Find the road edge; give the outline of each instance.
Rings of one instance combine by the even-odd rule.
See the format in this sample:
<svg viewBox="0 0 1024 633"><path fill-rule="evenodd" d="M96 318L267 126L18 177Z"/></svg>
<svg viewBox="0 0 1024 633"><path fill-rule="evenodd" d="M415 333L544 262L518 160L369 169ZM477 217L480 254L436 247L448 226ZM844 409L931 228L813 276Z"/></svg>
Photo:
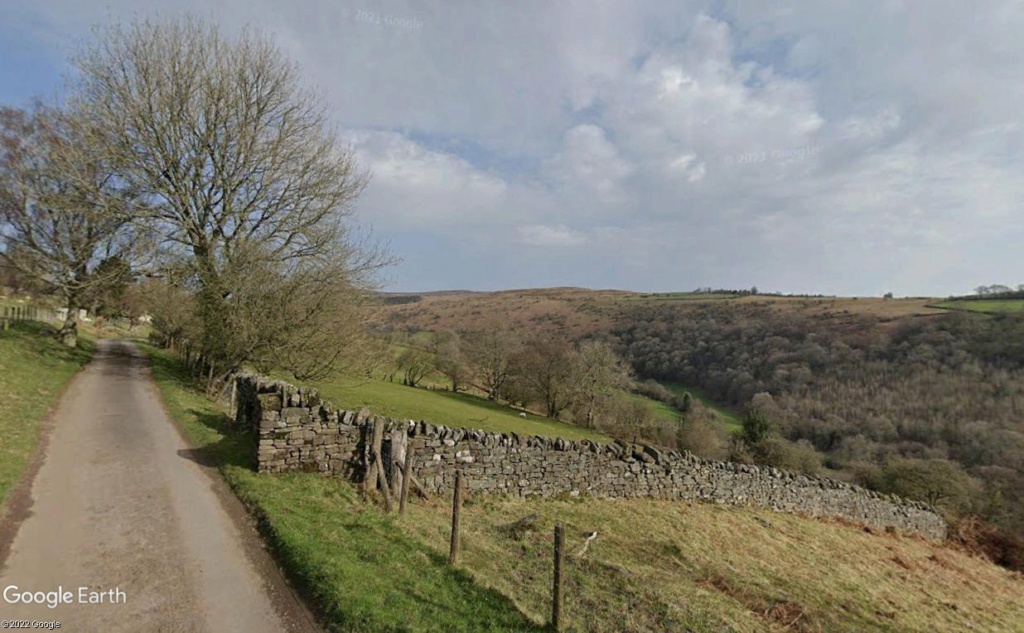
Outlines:
<svg viewBox="0 0 1024 633"><path fill-rule="evenodd" d="M86 369L94 362L99 349L100 341L96 341L88 362L84 363L64 384L41 420L38 440L25 466L0 509L0 572L6 565L11 547L24 521L31 516L34 500L31 493L37 475L45 461L52 433L55 427L55 414L66 395L80 380Z"/></svg>
<svg viewBox="0 0 1024 633"><path fill-rule="evenodd" d="M210 482L211 488L223 509L238 530L245 555L261 576L274 609L282 618L290 631L305 633L321 633L325 631L314 605L288 577L287 573L274 556L273 547L259 527L261 523L258 511L241 500L224 478L218 467L198 460L193 460ZM152 372L151 357L130 340L122 340L132 347L142 361L145 383L155 396L163 412L186 447L197 452L203 450L188 439L180 423L169 411Z"/></svg>

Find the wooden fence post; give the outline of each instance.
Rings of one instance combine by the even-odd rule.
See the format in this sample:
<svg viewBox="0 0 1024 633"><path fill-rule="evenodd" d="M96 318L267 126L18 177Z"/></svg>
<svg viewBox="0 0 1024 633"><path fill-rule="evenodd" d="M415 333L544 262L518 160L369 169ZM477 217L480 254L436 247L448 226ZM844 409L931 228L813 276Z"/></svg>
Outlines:
<svg viewBox="0 0 1024 633"><path fill-rule="evenodd" d="M379 489L383 495L386 514L393 511L393 505L390 487L382 456L382 449L384 426L384 420L377 416L373 416L371 421L367 423L373 425L367 429L372 435L367 449L366 460L368 467L367 475L364 481L364 494L368 497L371 492Z"/></svg>
<svg viewBox="0 0 1024 633"><path fill-rule="evenodd" d="M231 390L229 408L229 412L230 422L232 426L237 426L238 408L237 376L232 375L231 380Z"/></svg>
<svg viewBox="0 0 1024 633"><path fill-rule="evenodd" d="M399 513L401 517L405 515L407 499L410 485L412 457L413 452L411 442L407 441L405 451L401 487Z"/></svg>
<svg viewBox="0 0 1024 633"><path fill-rule="evenodd" d="M389 457L389 479L391 486L391 493L396 505L400 503L405 458L408 441L408 429L400 424L391 430L389 442L390 446Z"/></svg>
<svg viewBox="0 0 1024 633"><path fill-rule="evenodd" d="M456 470L455 487L453 498L452 523L449 564L453 566L457 565L459 560L461 547L460 520L462 500L463 476L461 469Z"/></svg>
<svg viewBox="0 0 1024 633"><path fill-rule="evenodd" d="M562 583L563 577L564 551L564 530L561 523L556 523L554 530L554 565L552 595L552 617L551 621L553 629L560 632L564 630L563 608L564 600L564 595Z"/></svg>

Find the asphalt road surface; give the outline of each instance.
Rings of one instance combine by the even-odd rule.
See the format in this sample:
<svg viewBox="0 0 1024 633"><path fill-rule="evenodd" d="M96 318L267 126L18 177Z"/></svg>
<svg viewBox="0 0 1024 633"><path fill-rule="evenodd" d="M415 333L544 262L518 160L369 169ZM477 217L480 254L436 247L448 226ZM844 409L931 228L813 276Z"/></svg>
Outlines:
<svg viewBox="0 0 1024 633"><path fill-rule="evenodd" d="M317 630L310 614L290 590L263 547L240 505L210 469L199 464L165 412L144 358L129 342L101 341L94 361L74 379L51 420L49 439L34 477L14 498L0 533L0 617L3 621L60 622L60 631L272 632ZM31 604L23 604L26 591L33 594Z"/></svg>

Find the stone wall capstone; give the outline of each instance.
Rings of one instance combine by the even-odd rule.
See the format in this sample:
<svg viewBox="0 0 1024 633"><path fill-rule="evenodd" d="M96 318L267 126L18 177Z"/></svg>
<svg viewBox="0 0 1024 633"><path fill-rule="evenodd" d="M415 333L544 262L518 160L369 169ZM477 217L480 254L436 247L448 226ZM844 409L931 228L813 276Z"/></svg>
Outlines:
<svg viewBox="0 0 1024 633"><path fill-rule="evenodd" d="M947 523L934 509L923 503L886 495L827 478L790 473L775 468L701 459L688 452L669 451L619 440L607 444L455 428L375 416L365 409L359 412L339 410L321 401L315 391L251 375L236 377L236 423L253 429L258 437L257 460L259 473L309 470L361 481L365 471L364 453L373 421L384 421L386 444L393 431L405 431L413 455L412 474L430 493L447 494L452 490L456 468L462 468L470 491L518 496L584 495L597 498L645 498L687 500L766 507L779 511L840 518L883 529L892 528L938 541L947 538Z"/></svg>

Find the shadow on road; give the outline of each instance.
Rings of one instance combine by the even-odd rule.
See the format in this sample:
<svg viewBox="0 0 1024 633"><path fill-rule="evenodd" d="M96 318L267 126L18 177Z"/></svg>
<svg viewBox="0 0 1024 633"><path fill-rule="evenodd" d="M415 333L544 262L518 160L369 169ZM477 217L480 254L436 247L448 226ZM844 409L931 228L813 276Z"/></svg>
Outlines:
<svg viewBox="0 0 1024 633"><path fill-rule="evenodd" d="M95 365L99 372L105 376L120 378L131 378L141 369L146 366L147 362L145 356L127 342L119 340L101 340L96 345L96 350L93 359Z"/></svg>
<svg viewBox="0 0 1024 633"><path fill-rule="evenodd" d="M249 469L256 469L256 438L247 430L234 429L226 415L192 408L187 413L192 416L204 427L212 432L211 436L219 436L219 439L198 447L178 450L178 455L206 467L219 467L232 466Z"/></svg>

